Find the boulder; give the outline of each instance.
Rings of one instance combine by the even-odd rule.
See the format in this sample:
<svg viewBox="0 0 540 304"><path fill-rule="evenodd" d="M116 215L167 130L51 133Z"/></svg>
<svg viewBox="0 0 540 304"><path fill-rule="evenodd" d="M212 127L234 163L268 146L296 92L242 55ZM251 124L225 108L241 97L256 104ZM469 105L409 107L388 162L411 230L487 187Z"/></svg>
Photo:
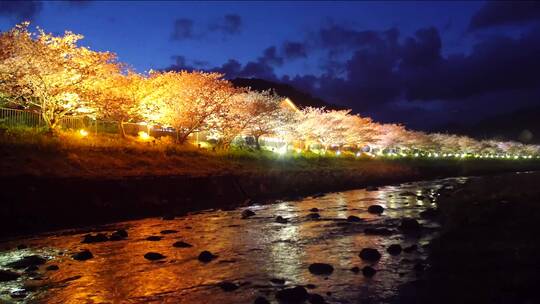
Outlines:
<svg viewBox="0 0 540 304"><path fill-rule="evenodd" d="M187 248L192 247L194 246L190 244L182 241L178 241L176 242L171 246L178 248Z"/></svg>
<svg viewBox="0 0 540 304"><path fill-rule="evenodd" d="M392 244L387 248L387 252L391 255L399 255L401 253L402 249L402 247L398 244Z"/></svg>
<svg viewBox="0 0 540 304"><path fill-rule="evenodd" d="M161 233L160 234L166 235L167 234L171 234L178 233L178 231L176 230L163 230L159 232Z"/></svg>
<svg viewBox="0 0 540 304"><path fill-rule="evenodd" d="M407 253L409 253L417 250L418 249L418 245L414 244L412 245L411 245L407 247L406 247L402 250Z"/></svg>
<svg viewBox="0 0 540 304"><path fill-rule="evenodd" d="M46 270L49 271L55 271L59 270L59 266L55 265L50 265L46 267Z"/></svg>
<svg viewBox="0 0 540 304"><path fill-rule="evenodd" d="M83 239L81 243L85 243L87 244L94 243L105 242L109 240L109 238L103 233L99 233L94 235L90 234L83 236Z"/></svg>
<svg viewBox="0 0 540 304"><path fill-rule="evenodd" d="M122 229L116 231L111 234L110 239L112 241L118 241L124 239L128 237L128 234L126 230Z"/></svg>
<svg viewBox="0 0 540 304"><path fill-rule="evenodd" d="M307 215L307 218L310 219L319 219L320 217L319 213L311 213Z"/></svg>
<svg viewBox="0 0 540 304"><path fill-rule="evenodd" d="M385 228L366 228L365 227L364 232L366 235L383 235L385 236L390 235L393 233L392 230Z"/></svg>
<svg viewBox="0 0 540 304"><path fill-rule="evenodd" d="M372 205L368 207L368 212L372 214L379 214L379 215L383 213L385 208L379 205Z"/></svg>
<svg viewBox="0 0 540 304"><path fill-rule="evenodd" d="M276 223L284 224L288 223L288 219L284 218L281 216L277 216L275 220Z"/></svg>
<svg viewBox="0 0 540 304"><path fill-rule="evenodd" d="M363 248L359 254L359 257L363 260L374 262L379 260L381 257L381 255L378 250L371 248Z"/></svg>
<svg viewBox="0 0 540 304"><path fill-rule="evenodd" d="M329 264L323 263L314 263L310 265L309 268L310 273L317 275L331 275L334 270L333 266Z"/></svg>
<svg viewBox="0 0 540 304"><path fill-rule="evenodd" d="M10 294L11 298L16 299L21 299L26 298L28 294L26 290L22 289L17 289L19 290L12 291Z"/></svg>
<svg viewBox="0 0 540 304"><path fill-rule="evenodd" d="M420 231L422 227L420 223L416 220L411 218L404 218L401 223L400 226L401 229L406 232L415 232Z"/></svg>
<svg viewBox="0 0 540 304"><path fill-rule="evenodd" d="M321 211L317 208L312 208L308 211L315 213Z"/></svg>
<svg viewBox="0 0 540 304"><path fill-rule="evenodd" d="M283 289L277 292L275 296L277 300L282 302L289 303L301 303L307 300L309 296L307 291L304 287L298 286L298 287Z"/></svg>
<svg viewBox="0 0 540 304"><path fill-rule="evenodd" d="M377 271L373 268L369 266L366 266L362 268L362 274L366 277L370 278L374 276L375 275Z"/></svg>
<svg viewBox="0 0 540 304"><path fill-rule="evenodd" d="M83 261L88 260L93 258L93 254L88 250L83 250L79 252L72 255L72 257L74 260Z"/></svg>
<svg viewBox="0 0 540 304"><path fill-rule="evenodd" d="M270 304L270 302L264 297L260 296L258 297L254 300L253 304Z"/></svg>
<svg viewBox="0 0 540 304"><path fill-rule="evenodd" d="M324 298L320 295L315 293L311 294L309 294L308 299L309 303L314 304L325 304L327 303Z"/></svg>
<svg viewBox="0 0 540 304"><path fill-rule="evenodd" d="M215 259L217 256L208 251L203 251L199 254L198 259L198 260L204 263L207 263Z"/></svg>
<svg viewBox="0 0 540 304"><path fill-rule="evenodd" d="M253 211L249 209L246 209L242 211L241 216L242 219L246 219L255 215L257 215Z"/></svg>
<svg viewBox="0 0 540 304"><path fill-rule="evenodd" d="M153 252L149 252L144 255L144 258L151 261L160 260L165 258L165 256L159 253Z"/></svg>
<svg viewBox="0 0 540 304"><path fill-rule="evenodd" d="M356 216L352 215L351 215L347 217L347 221L350 222L361 222L362 220L362 219Z"/></svg>
<svg viewBox="0 0 540 304"><path fill-rule="evenodd" d="M220 282L218 285L222 290L226 292L230 292L235 290L239 288L240 287L236 284L228 281L222 281L224 282Z"/></svg>
<svg viewBox="0 0 540 304"><path fill-rule="evenodd" d="M44 264L44 263L48 260L38 255L29 255L31 256L26 256L16 261L7 264L6 266L10 268L18 269L22 269L27 268L31 266L35 266Z"/></svg>
<svg viewBox="0 0 540 304"><path fill-rule="evenodd" d="M17 273L12 271L6 270L0 270L0 282L5 282L15 280L19 278L20 276L21 275Z"/></svg>

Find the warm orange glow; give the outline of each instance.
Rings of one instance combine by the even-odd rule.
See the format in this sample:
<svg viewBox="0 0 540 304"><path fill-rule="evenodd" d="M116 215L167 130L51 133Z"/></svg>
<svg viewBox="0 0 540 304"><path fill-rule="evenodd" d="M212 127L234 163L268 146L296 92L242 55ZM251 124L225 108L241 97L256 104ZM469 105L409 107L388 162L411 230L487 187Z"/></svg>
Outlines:
<svg viewBox="0 0 540 304"><path fill-rule="evenodd" d="M83 137L87 137L89 135L88 131L87 131L84 129L80 129L78 132L79 136Z"/></svg>
<svg viewBox="0 0 540 304"><path fill-rule="evenodd" d="M141 131L139 133L138 131L138 136L139 140L144 141L148 141L152 138L151 137L147 132Z"/></svg>

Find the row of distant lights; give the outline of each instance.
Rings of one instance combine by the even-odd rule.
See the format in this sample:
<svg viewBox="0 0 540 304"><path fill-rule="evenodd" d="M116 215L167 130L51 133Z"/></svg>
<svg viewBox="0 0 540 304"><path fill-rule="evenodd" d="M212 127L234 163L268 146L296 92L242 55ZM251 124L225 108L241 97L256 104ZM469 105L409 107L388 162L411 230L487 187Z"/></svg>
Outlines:
<svg viewBox="0 0 540 304"><path fill-rule="evenodd" d="M529 159L533 159L534 157L533 155L521 155L499 154L477 154L455 153L417 153L409 154L401 152L402 153L385 153L357 152L354 156L359 157L364 154L370 157L412 157L416 158L420 157L435 158L455 158L462 159L466 158L487 159ZM286 145L282 147L278 148L275 152L282 155L287 152ZM339 150L337 150L335 155L339 156L343 153ZM303 151L300 149L295 149L295 152L300 153ZM537 158L540 159L540 155L535 157Z"/></svg>
<svg viewBox="0 0 540 304"><path fill-rule="evenodd" d="M499 154L482 154L450 153L429 153L425 154L421 153L408 154L404 153L380 153L374 154L370 152L365 152L365 154L371 157L383 156L398 157L407 157L411 156L417 158L417 157L440 158L466 158L489 159L531 159L534 157L531 155L521 155ZM143 131L138 133L139 140L146 141L150 139L149 134ZM283 146L274 151L279 154L284 155L287 151L287 146ZM80 137L86 137L90 134L84 129L80 129L78 132ZM363 154L361 152L357 152L355 157L359 157ZM337 156L341 155L341 151L339 150L335 152ZM300 153L303 151L300 149L295 149L296 153ZM535 157L540 159L540 155Z"/></svg>

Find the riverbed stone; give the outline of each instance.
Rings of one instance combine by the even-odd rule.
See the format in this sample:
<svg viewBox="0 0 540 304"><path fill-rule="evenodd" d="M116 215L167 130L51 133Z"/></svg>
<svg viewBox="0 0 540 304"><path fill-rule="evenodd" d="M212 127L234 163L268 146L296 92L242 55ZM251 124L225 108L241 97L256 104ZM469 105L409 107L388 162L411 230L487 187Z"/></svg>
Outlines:
<svg viewBox="0 0 540 304"><path fill-rule="evenodd" d="M31 256L26 256L16 261L7 264L6 266L10 268L18 269L22 269L27 268L31 266L35 266L44 264L47 260L47 259L41 256L37 255L29 255Z"/></svg>
<svg viewBox="0 0 540 304"><path fill-rule="evenodd" d="M194 246L190 244L183 241L178 241L176 242L175 242L172 246L176 248L189 248Z"/></svg>
<svg viewBox="0 0 540 304"><path fill-rule="evenodd" d="M385 236L390 235L393 233L392 230L386 228L378 227L376 228L366 228L364 229L364 233L367 235L381 235Z"/></svg>
<svg viewBox="0 0 540 304"><path fill-rule="evenodd" d="M0 282L5 282L15 280L19 278L20 276L21 275L16 272L15 272L7 270L0 270Z"/></svg>
<svg viewBox="0 0 540 304"><path fill-rule="evenodd" d="M333 266L329 264L323 263L313 263L308 268L311 273L317 275L331 275L334 270Z"/></svg>
<svg viewBox="0 0 540 304"><path fill-rule="evenodd" d="M404 218L401 222L400 227L403 231L408 232L416 232L420 231L422 227L420 223L415 219L409 218Z"/></svg>
<svg viewBox="0 0 540 304"><path fill-rule="evenodd" d="M282 302L289 303L301 303L307 300L309 296L307 291L304 287L298 286L296 287L283 289L277 292L275 296L277 300Z"/></svg>
<svg viewBox="0 0 540 304"><path fill-rule="evenodd" d="M364 260L373 262L378 261L381 257L381 255L377 249L369 248L363 248L359 254L359 257Z"/></svg>
<svg viewBox="0 0 540 304"><path fill-rule="evenodd" d="M241 216L242 219L246 219L255 215L256 215L256 213L249 209L246 209L242 211Z"/></svg>
<svg viewBox="0 0 540 304"><path fill-rule="evenodd" d="M17 289L19 290L12 291L10 294L11 298L16 299L22 299L27 297L28 295L27 291L23 289Z"/></svg>
<svg viewBox="0 0 540 304"><path fill-rule="evenodd" d="M112 241L117 241L122 240L128 237L128 235L127 231L123 229L120 229L112 233L109 239Z"/></svg>
<svg viewBox="0 0 540 304"><path fill-rule="evenodd" d="M203 251L199 254L198 259L198 260L204 263L207 263L215 259L217 256L208 251Z"/></svg>
<svg viewBox="0 0 540 304"><path fill-rule="evenodd" d="M315 213L321 211L317 208L313 208L309 209L309 211Z"/></svg>
<svg viewBox="0 0 540 304"><path fill-rule="evenodd" d="M98 233L94 235L90 234L84 235L81 243L90 244L90 243L94 243L105 242L109 240L109 238L103 233Z"/></svg>
<svg viewBox="0 0 540 304"><path fill-rule="evenodd" d="M93 258L93 254L88 250L83 250L79 252L72 255L72 257L74 260L81 261L85 261Z"/></svg>
<svg viewBox="0 0 540 304"><path fill-rule="evenodd" d="M387 252L391 255L399 255L402 251L402 247L398 244L392 244L387 248Z"/></svg>
<svg viewBox="0 0 540 304"><path fill-rule="evenodd" d="M235 290L239 288L240 287L236 284L228 281L222 281L224 282L220 282L218 285L222 290L226 292L230 292Z"/></svg>
<svg viewBox="0 0 540 304"><path fill-rule="evenodd" d="M320 214L319 213L311 212L313 213L309 213L307 216L307 218L312 219L318 219L320 218Z"/></svg>
<svg viewBox="0 0 540 304"><path fill-rule="evenodd" d="M174 234L179 232L176 230L167 229L165 230L160 231L160 234L166 235L167 234Z"/></svg>
<svg viewBox="0 0 540 304"><path fill-rule="evenodd" d="M161 236L150 236L145 239L148 241L159 241L163 239L163 237Z"/></svg>
<svg viewBox="0 0 540 304"><path fill-rule="evenodd" d="M260 296L258 297L254 300L253 304L270 304L270 302L264 297Z"/></svg>
<svg viewBox="0 0 540 304"><path fill-rule="evenodd" d="M314 304L325 304L327 303L324 298L321 295L314 293L310 294L309 293L308 299L309 303Z"/></svg>
<svg viewBox="0 0 540 304"><path fill-rule="evenodd" d="M366 277L370 278L374 276L376 273L377 272L373 267L369 266L366 266L362 268L362 274Z"/></svg>
<svg viewBox="0 0 540 304"><path fill-rule="evenodd" d="M417 250L418 249L418 245L414 244L409 246L408 246L403 249L404 252L409 253Z"/></svg>
<svg viewBox="0 0 540 304"><path fill-rule="evenodd" d="M55 265L50 265L46 267L46 270L49 271L55 271L59 270L59 266Z"/></svg>
<svg viewBox="0 0 540 304"><path fill-rule="evenodd" d="M360 217L352 215L351 215L347 217L347 221L350 222L360 222L363 220Z"/></svg>
<svg viewBox="0 0 540 304"><path fill-rule="evenodd" d="M144 255L144 258L151 261L160 260L165 258L165 256L159 253L155 252L149 252Z"/></svg>
<svg viewBox="0 0 540 304"><path fill-rule="evenodd" d="M385 208L379 205L372 205L368 207L368 212L372 214L377 214L379 215L383 213Z"/></svg>
<svg viewBox="0 0 540 304"><path fill-rule="evenodd" d="M288 223L288 219L285 218L281 216L277 216L275 220L276 223L284 224Z"/></svg>

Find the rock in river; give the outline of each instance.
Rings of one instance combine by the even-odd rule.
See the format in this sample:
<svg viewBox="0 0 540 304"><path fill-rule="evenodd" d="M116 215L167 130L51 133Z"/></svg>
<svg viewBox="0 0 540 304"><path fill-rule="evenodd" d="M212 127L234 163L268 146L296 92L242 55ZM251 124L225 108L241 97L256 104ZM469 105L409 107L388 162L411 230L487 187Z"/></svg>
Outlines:
<svg viewBox="0 0 540 304"><path fill-rule="evenodd" d="M79 252L72 255L72 257L74 260L83 261L88 260L93 258L93 254L88 250L83 250Z"/></svg>
<svg viewBox="0 0 540 304"><path fill-rule="evenodd" d="M242 219L246 219L255 215L255 211L254 213L253 211L249 209L244 209L246 210L242 211L241 216Z"/></svg>
<svg viewBox="0 0 540 304"><path fill-rule="evenodd" d="M309 270L312 274L319 275L330 275L333 271L334 269L332 265L324 263L314 263L309 266Z"/></svg>
<svg viewBox="0 0 540 304"><path fill-rule="evenodd" d="M378 261L381 257L381 255L378 250L371 248L363 248L359 254L359 257L364 260L373 262Z"/></svg>
<svg viewBox="0 0 540 304"><path fill-rule="evenodd" d="M21 275L17 273L12 271L6 270L0 270L0 282L3 282L15 280L19 278L20 276Z"/></svg>
<svg viewBox="0 0 540 304"><path fill-rule="evenodd" d="M310 219L319 219L320 217L321 216L317 213L311 213L306 216Z"/></svg>
<svg viewBox="0 0 540 304"><path fill-rule="evenodd" d="M151 241L159 241L164 237L160 236L150 236L146 238L146 240Z"/></svg>
<svg viewBox="0 0 540 304"><path fill-rule="evenodd" d="M119 229L111 234L110 239L112 241L118 241L124 239L128 237L128 235L127 231L123 229Z"/></svg>
<svg viewBox="0 0 540 304"><path fill-rule="evenodd" d="M236 284L228 281L222 281L224 282L220 282L218 285L222 290L228 292L233 291L239 288L240 287Z"/></svg>
<svg viewBox="0 0 540 304"><path fill-rule="evenodd" d="M364 266L362 270L362 274L366 277L370 278L374 276L375 275L377 271L373 268L369 266Z"/></svg>
<svg viewBox="0 0 540 304"><path fill-rule="evenodd" d="M109 239L106 235L102 233L95 234L97 235L88 234L83 237L82 243L94 243L105 242L109 240Z"/></svg>
<svg viewBox="0 0 540 304"><path fill-rule="evenodd" d="M8 263L6 266L10 268L19 269L27 268L31 266L35 266L44 264L47 260L44 258L38 255L29 255L31 256L26 256L14 262Z"/></svg>
<svg viewBox="0 0 540 304"><path fill-rule="evenodd" d="M417 232L417 231L421 230L422 226L421 225L417 220L410 218L404 218L401 223L400 228L406 232Z"/></svg>
<svg viewBox="0 0 540 304"><path fill-rule="evenodd" d="M144 257L145 259L153 261L158 260L164 259L165 257L165 256L159 253L153 252L149 252L144 255Z"/></svg>
<svg viewBox="0 0 540 304"><path fill-rule="evenodd" d="M46 270L49 271L55 271L59 270L59 266L55 265L50 265L46 267Z"/></svg>
<svg viewBox="0 0 540 304"><path fill-rule="evenodd" d="M347 221L350 222L361 222L362 220L362 219L356 216L352 215L350 215L349 217L348 215Z"/></svg>
<svg viewBox="0 0 540 304"><path fill-rule="evenodd" d="M372 205L368 207L368 212L372 214L382 214L384 211L384 207L383 207L379 205Z"/></svg>
<svg viewBox="0 0 540 304"><path fill-rule="evenodd" d="M270 302L264 297L260 296L258 297L254 300L253 304L270 304Z"/></svg>
<svg viewBox="0 0 540 304"><path fill-rule="evenodd" d="M392 255L399 255L401 253L402 249L402 247L398 244L392 244L387 248L387 252Z"/></svg>
<svg viewBox="0 0 540 304"><path fill-rule="evenodd" d="M178 233L178 231L177 230L173 230L167 229L168 230L164 230L160 231L160 234L165 234L163 235L170 234Z"/></svg>
<svg viewBox="0 0 540 304"><path fill-rule="evenodd" d="M297 287L284 289L277 292L275 297L279 301L287 303L302 303L307 300L309 296L307 290L303 287L299 286Z"/></svg>
<svg viewBox="0 0 540 304"><path fill-rule="evenodd" d="M208 251L203 251L199 254L198 259L198 260L202 262L207 263L211 261L217 257L217 256Z"/></svg>
<svg viewBox="0 0 540 304"><path fill-rule="evenodd" d="M275 220L276 223L285 224L288 222L288 219L284 218L281 216L277 216Z"/></svg>
<svg viewBox="0 0 540 304"><path fill-rule="evenodd" d="M194 246L190 244L182 241L178 241L173 244L173 247L180 248L187 248L192 247Z"/></svg>

